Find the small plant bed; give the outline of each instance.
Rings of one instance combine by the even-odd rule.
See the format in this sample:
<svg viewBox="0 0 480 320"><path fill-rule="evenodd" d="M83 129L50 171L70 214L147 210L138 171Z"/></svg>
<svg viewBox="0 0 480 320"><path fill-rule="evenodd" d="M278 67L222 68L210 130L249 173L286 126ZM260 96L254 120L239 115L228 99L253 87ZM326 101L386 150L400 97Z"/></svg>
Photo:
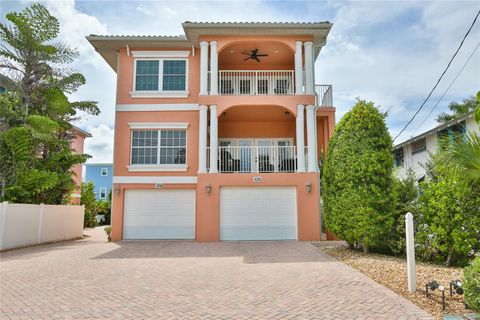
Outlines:
<svg viewBox="0 0 480 320"><path fill-rule="evenodd" d="M417 262L416 268L417 274L417 291L413 294L407 291L407 281L406 260L401 258L378 254L366 254L358 251L352 250L345 246L340 247L319 247L320 250L340 260L346 264L360 271L375 281L407 299L434 316L438 319L442 319L442 316L448 314L457 314L462 315L474 312L465 308L462 296L454 295L451 299L449 291L449 282L456 279L462 279L462 268L446 267L440 265ZM435 280L445 287L445 310L442 311L442 304L441 293L438 289L431 293L430 297L426 297L425 283Z"/></svg>

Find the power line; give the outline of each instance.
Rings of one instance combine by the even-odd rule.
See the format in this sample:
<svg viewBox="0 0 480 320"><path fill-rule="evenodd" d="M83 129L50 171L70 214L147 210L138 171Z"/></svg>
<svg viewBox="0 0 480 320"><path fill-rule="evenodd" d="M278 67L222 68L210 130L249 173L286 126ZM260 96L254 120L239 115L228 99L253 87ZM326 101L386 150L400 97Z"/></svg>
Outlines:
<svg viewBox="0 0 480 320"><path fill-rule="evenodd" d="M476 51L480 46L480 42L479 42L470 55L466 61L453 80L446 89L427 115L426 116L422 122L417 128L414 132L413 135L418 131L432 113L433 112L444 97L448 91L456 81L467 65L475 53Z"/></svg>
<svg viewBox="0 0 480 320"><path fill-rule="evenodd" d="M437 81L435 85L430 92L427 97L412 117L399 133L397 134L393 140L394 142L410 124L415 118L422 109L427 101L428 101L434 91L440 82L456 56L463 45L464 42L467 37L475 24L480 14L480 10L479 10L476 15L471 25L462 40L459 46L450 60L448 64Z"/></svg>

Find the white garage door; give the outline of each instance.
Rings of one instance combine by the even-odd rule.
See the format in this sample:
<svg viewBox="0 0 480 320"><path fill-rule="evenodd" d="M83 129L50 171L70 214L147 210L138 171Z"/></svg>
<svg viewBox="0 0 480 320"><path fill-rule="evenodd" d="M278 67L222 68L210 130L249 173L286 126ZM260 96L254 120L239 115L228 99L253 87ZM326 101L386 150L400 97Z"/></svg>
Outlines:
<svg viewBox="0 0 480 320"><path fill-rule="evenodd" d="M220 192L220 201L221 225L220 236L221 240L276 240L297 239L297 222L296 187L221 187Z"/></svg>
<svg viewBox="0 0 480 320"><path fill-rule="evenodd" d="M195 190L145 190L133 189L125 191L124 220L124 228L123 239L195 239Z"/></svg>

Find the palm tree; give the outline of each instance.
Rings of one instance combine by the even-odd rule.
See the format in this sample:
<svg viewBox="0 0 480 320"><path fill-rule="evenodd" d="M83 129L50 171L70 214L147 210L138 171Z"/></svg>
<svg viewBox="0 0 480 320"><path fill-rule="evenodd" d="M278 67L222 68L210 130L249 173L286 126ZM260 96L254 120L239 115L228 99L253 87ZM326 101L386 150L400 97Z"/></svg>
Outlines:
<svg viewBox="0 0 480 320"><path fill-rule="evenodd" d="M467 177L474 181L480 181L480 134L471 131L463 138L457 138L450 141L443 141L443 145L447 146L441 153L446 158L443 158L458 169L465 172L466 177Z"/></svg>

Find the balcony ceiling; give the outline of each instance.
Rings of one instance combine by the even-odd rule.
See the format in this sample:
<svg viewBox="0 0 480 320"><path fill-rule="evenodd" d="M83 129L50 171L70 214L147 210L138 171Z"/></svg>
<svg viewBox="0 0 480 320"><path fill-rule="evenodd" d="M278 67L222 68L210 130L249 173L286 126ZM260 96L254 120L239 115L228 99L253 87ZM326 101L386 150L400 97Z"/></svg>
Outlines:
<svg viewBox="0 0 480 320"><path fill-rule="evenodd" d="M270 69L274 66L281 69L294 69L294 53L285 45L279 42L259 42L253 43L238 43L227 47L219 53L219 70L227 70L231 68L236 69ZM268 54L268 57L259 57L260 62L251 59L244 61L243 60L249 56L242 54L243 51L250 52L255 49L259 49L258 54Z"/></svg>
<svg viewBox="0 0 480 320"><path fill-rule="evenodd" d="M221 114L219 118L219 122L284 122L295 121L295 116L285 108L278 106L274 106L266 105L254 106L248 105L246 106L237 106L230 108L225 112Z"/></svg>

